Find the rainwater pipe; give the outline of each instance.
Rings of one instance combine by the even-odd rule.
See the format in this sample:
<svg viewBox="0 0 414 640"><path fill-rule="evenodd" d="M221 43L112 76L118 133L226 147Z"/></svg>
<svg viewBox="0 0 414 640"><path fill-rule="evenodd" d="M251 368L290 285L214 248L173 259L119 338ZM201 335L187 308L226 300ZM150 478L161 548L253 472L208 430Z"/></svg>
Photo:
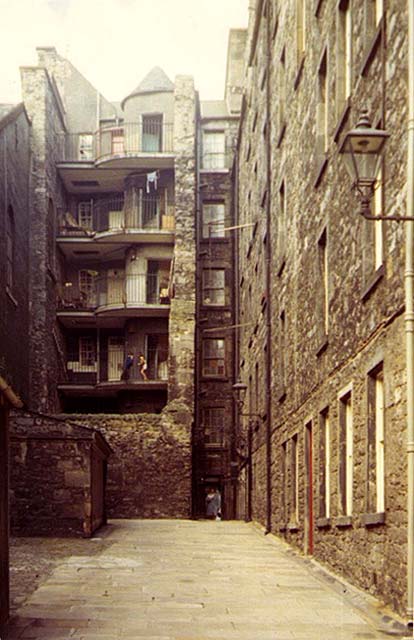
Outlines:
<svg viewBox="0 0 414 640"><path fill-rule="evenodd" d="M405 286L405 313L407 400L407 531L407 612L410 626L413 626L414 596L413 586L414 580L414 221L408 220L405 227L406 235L405 241L406 247L404 280ZM407 193L406 208L407 216L413 217L414 213L414 0L408 0L408 122L407 151Z"/></svg>

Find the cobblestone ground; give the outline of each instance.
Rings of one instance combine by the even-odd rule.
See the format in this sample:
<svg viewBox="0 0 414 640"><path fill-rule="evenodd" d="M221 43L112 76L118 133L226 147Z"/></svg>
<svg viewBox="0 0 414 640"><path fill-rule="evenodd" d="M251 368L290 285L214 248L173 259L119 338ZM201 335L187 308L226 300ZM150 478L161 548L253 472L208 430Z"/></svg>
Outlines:
<svg viewBox="0 0 414 640"><path fill-rule="evenodd" d="M91 540L24 538L12 540L11 565L12 617L8 629L1 634L2 640L122 640L385 640L391 632L405 637L402 629L391 620L385 624L383 615L372 600L328 576L322 570L295 556L289 548L272 536L265 536L254 526L239 522L187 521L114 520Z"/></svg>

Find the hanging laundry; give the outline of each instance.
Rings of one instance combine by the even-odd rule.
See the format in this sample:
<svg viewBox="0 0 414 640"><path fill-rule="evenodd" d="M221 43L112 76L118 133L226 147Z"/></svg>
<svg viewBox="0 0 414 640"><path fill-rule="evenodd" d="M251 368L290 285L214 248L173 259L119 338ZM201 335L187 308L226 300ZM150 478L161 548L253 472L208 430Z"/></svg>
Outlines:
<svg viewBox="0 0 414 640"><path fill-rule="evenodd" d="M155 172L147 173L146 180L146 192L150 194L150 185L152 184L155 190L157 190L158 171L153 171Z"/></svg>

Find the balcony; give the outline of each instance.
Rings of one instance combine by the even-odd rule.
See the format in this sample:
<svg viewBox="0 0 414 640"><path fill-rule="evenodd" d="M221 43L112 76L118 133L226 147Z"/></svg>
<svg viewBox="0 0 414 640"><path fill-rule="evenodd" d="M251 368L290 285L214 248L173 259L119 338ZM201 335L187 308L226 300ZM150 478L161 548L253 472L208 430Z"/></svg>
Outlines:
<svg viewBox="0 0 414 640"><path fill-rule="evenodd" d="M110 198L102 198L81 203L84 209L78 211L78 220L69 213L62 214L59 221L58 242L63 245L75 242L83 243L87 240L97 243L107 240L123 242L140 242L173 243L175 227L175 212L174 201L163 192L155 194L146 194L143 189L139 189L127 200L121 195Z"/></svg>
<svg viewBox="0 0 414 640"><path fill-rule="evenodd" d="M113 387L122 388L142 385L161 388L165 387L168 379L168 351L164 349L148 349L146 357L148 368L146 372L148 380L144 380L140 374L138 365L135 361L129 372L129 377L123 375L126 355L123 345L120 344L111 349L99 349L99 357L97 357L97 345L87 353L80 351L67 353L66 370L59 384L64 385Z"/></svg>
<svg viewBox="0 0 414 640"><path fill-rule="evenodd" d="M73 283L66 282L58 303L58 316L64 325L73 317L79 315L92 320L92 327L97 316L150 316L163 317L168 316L170 299L169 294L169 273L142 273L127 275L121 274L116 270L109 270L106 276L92 279L86 291L79 291Z"/></svg>
<svg viewBox="0 0 414 640"><path fill-rule="evenodd" d="M149 157L173 153L173 124L163 122L157 117L145 118L139 123L124 123L116 126L112 125L106 126L91 134L66 134L65 142L64 162L79 162L99 164L105 162L127 158L144 156Z"/></svg>

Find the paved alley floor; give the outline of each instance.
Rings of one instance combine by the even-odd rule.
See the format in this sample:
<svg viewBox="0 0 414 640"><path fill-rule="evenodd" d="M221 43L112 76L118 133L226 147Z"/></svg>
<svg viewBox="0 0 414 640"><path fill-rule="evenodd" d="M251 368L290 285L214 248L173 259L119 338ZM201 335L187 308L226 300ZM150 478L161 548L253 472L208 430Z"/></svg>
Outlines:
<svg viewBox="0 0 414 640"><path fill-rule="evenodd" d="M57 560L50 573L24 601L13 615L8 633L2 639L62 640L115 640L120 639L155 640L378 640L391 637L378 629L378 625L354 607L346 590L331 585L302 559L294 556L285 545L271 536L266 536L253 525L239 522L168 520L114 520L92 539L73 542L73 554ZM72 542L66 541L68 550Z"/></svg>

